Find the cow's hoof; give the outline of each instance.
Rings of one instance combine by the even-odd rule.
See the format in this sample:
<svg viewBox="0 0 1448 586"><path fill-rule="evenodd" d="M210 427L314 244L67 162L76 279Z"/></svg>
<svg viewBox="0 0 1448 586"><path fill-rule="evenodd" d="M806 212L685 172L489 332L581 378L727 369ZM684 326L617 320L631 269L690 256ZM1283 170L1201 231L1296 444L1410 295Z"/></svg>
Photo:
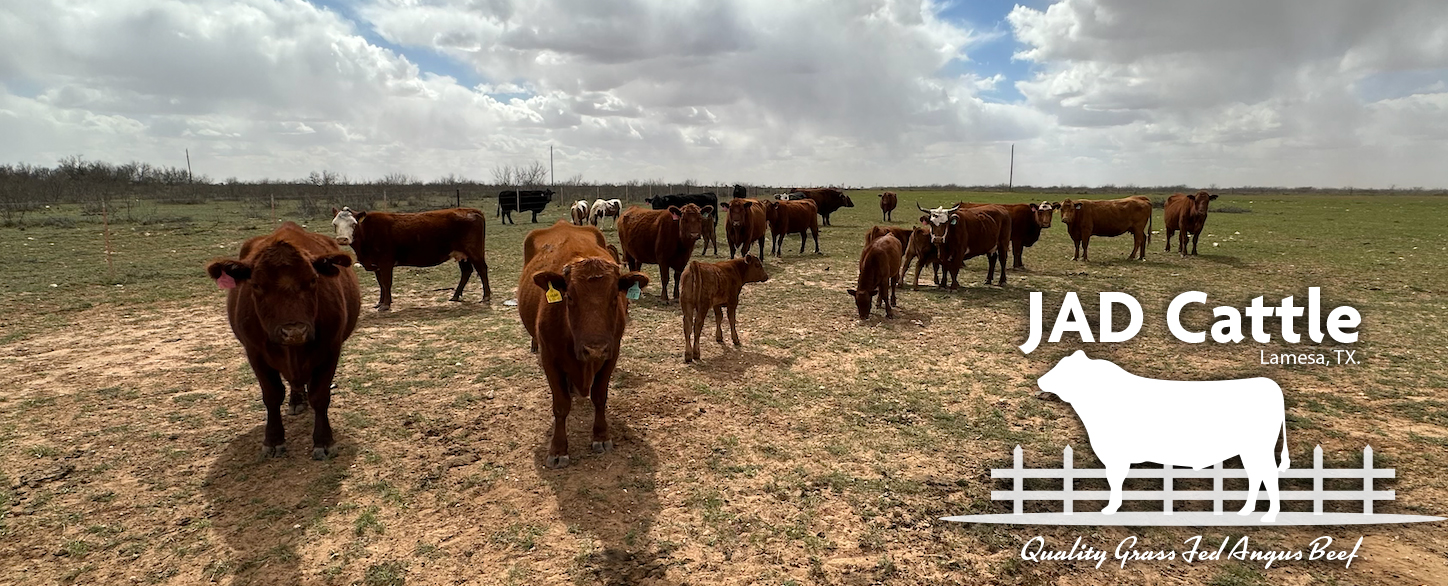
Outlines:
<svg viewBox="0 0 1448 586"><path fill-rule="evenodd" d="M552 469L560 469L568 466L570 460L568 455L564 454L565 455L549 455L545 462L545 466Z"/></svg>
<svg viewBox="0 0 1448 586"><path fill-rule="evenodd" d="M388 305L380 305L377 307L377 311L380 312L389 312L390 310L390 304Z"/></svg>
<svg viewBox="0 0 1448 586"><path fill-rule="evenodd" d="M462 302L463 298L460 296L455 296L451 298L450 297L449 301L454 302Z"/></svg>
<svg viewBox="0 0 1448 586"><path fill-rule="evenodd" d="M614 442L611 440L601 442L595 441L591 443L591 448L594 453L604 453L610 451L614 448Z"/></svg>
<svg viewBox="0 0 1448 586"><path fill-rule="evenodd" d="M307 407L306 403L294 403L290 405L290 415L298 415L304 412Z"/></svg>
<svg viewBox="0 0 1448 586"><path fill-rule="evenodd" d="M1108 506L1101 511L1101 514L1106 515L1111 515L1117 513L1118 506Z"/></svg>
<svg viewBox="0 0 1448 586"><path fill-rule="evenodd" d="M1247 516L1255 513L1255 507L1251 508L1246 508L1236 513L1240 516Z"/></svg>
<svg viewBox="0 0 1448 586"><path fill-rule="evenodd" d="M329 447L314 447L312 451L312 460L325 460L334 457L338 454L338 450L334 445Z"/></svg>
<svg viewBox="0 0 1448 586"><path fill-rule="evenodd" d="M694 359L691 354L686 354L684 358L684 361L686 364L694 361Z"/></svg>
<svg viewBox="0 0 1448 586"><path fill-rule="evenodd" d="M262 453L262 457L267 458L284 457L286 449L284 445L277 445L275 446L263 446Z"/></svg>

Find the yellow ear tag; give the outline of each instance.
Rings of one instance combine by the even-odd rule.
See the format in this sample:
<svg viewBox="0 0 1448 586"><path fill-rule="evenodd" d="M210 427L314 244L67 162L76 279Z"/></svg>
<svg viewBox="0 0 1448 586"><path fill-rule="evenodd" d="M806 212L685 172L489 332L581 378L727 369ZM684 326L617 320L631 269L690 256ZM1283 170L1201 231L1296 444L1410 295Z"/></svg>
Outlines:
<svg viewBox="0 0 1448 586"><path fill-rule="evenodd" d="M561 301L562 297L561 293L555 289L551 282L548 287L545 296L548 303L556 303Z"/></svg>

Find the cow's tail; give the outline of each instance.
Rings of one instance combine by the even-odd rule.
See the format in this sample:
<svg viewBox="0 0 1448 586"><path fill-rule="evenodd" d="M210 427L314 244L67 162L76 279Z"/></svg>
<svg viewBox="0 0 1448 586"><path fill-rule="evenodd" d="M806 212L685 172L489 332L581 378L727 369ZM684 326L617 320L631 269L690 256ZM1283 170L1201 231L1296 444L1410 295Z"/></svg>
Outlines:
<svg viewBox="0 0 1448 586"><path fill-rule="evenodd" d="M1154 220L1154 211L1149 214L1149 218L1147 235L1147 243L1150 244L1152 237L1152 232Z"/></svg>
<svg viewBox="0 0 1448 586"><path fill-rule="evenodd" d="M1289 457L1286 432L1285 419L1285 414L1284 416L1282 426L1282 432L1283 444L1281 452L1281 462L1278 468L1278 472L1285 472L1289 467Z"/></svg>
<svg viewBox="0 0 1448 586"><path fill-rule="evenodd" d="M502 197L500 196L498 200L497 211L495 217L501 217L502 208L501 203L501 201Z"/></svg>

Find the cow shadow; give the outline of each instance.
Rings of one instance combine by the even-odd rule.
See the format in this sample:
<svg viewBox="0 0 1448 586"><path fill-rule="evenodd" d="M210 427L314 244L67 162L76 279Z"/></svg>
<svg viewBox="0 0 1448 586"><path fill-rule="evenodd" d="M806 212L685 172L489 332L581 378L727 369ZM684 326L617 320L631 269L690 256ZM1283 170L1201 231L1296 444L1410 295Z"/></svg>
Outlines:
<svg viewBox="0 0 1448 586"><path fill-rule="evenodd" d="M233 584L298 584L304 582L299 549L307 542L312 526L337 504L340 485L347 476L356 454L354 447L343 442L338 456L324 461L310 460L312 413L308 411L297 417L285 416L289 449L286 456L279 458L260 457L265 424L256 426L228 442L225 450L210 466L201 490L209 502L209 519L213 528L234 552L232 559L226 562L234 575Z"/></svg>
<svg viewBox="0 0 1448 586"><path fill-rule="evenodd" d="M603 546L580 561L585 571L591 573L594 579L605 584L635 584L665 571L667 552L650 543L650 533L661 508L656 491L657 454L645 438L630 426L610 416L610 426L615 449L602 455L593 453L588 449L593 415L592 404L587 399L575 398L573 411L568 420L571 462L568 467L556 470L545 467L548 439L538 442L534 460L537 476L553 491L561 520L572 531L576 529L599 540Z"/></svg>
<svg viewBox="0 0 1448 586"><path fill-rule="evenodd" d="M383 322L408 321L443 320L455 319L458 315L465 315L480 311L489 311L494 309L493 305L501 305L496 296L492 303L481 303L474 299L466 299L461 302L450 302L444 299L435 304L397 307L396 303L391 311L380 312L370 308L364 308L362 312L366 320Z"/></svg>
<svg viewBox="0 0 1448 586"><path fill-rule="evenodd" d="M709 378L721 381L737 380L739 376L750 368L759 366L784 367L793 363L793 359L783 359L761 353L733 347L726 331L726 343L721 345L708 336L702 336L700 342L701 358L691 364L691 368Z"/></svg>

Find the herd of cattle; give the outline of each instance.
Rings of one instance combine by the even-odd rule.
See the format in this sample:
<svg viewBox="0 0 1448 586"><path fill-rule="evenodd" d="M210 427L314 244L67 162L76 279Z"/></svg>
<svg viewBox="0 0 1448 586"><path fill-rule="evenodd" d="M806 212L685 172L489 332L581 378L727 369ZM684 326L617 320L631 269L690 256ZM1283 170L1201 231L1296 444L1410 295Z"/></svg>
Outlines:
<svg viewBox="0 0 1448 586"><path fill-rule="evenodd" d="M803 255L808 232L819 254L820 218L827 227L830 213L855 204L842 191L829 188L792 190L767 199L753 199L738 185L730 200L720 203L714 193L662 195L645 200L652 209L622 207L620 200L579 201L570 208L569 219L527 234L517 292L518 314L552 392L554 423L546 464L556 468L569 464L566 422L574 395L590 398L595 406L591 448L600 453L613 447L605 415L609 382L617 361L630 303L651 280L639 270L643 264L659 265L661 299L668 304L670 280L682 314L685 363L700 359L699 341L708 312L715 312L716 341L723 344L723 317L727 310L733 345L740 345L735 314L744 284L769 280L762 258L766 229L772 238L771 254L781 256L785 236L800 233ZM485 214L469 207L406 214L344 209L333 209L334 237L323 236L288 221L271 234L246 239L236 258L213 260L206 272L227 294L228 319L260 384L267 415L262 453L277 456L286 450L280 408L290 386L290 413L297 414L309 406L314 411L313 458L324 458L336 452L328 417L331 385L344 342L354 330L360 313L360 292L351 257L340 246L350 246L360 267L375 273L379 287L378 311L390 310L393 269L397 266L429 267L456 259L461 275L451 300L458 301L475 270L483 287L483 302L492 296L485 254ZM1023 268L1022 250L1035 244L1058 211L1077 250L1073 260L1086 261L1091 237L1134 236L1130 258L1144 259L1151 232L1152 204L1146 197L1136 196L1114 200L997 204L961 203L921 210L920 223L912 227L876 226L869 229L859 258L857 286L849 290L861 319L867 319L874 305L893 318L898 288L914 262L913 290L925 265L932 266L936 286L958 289L958 273L968 258L987 257L986 284L1006 285L1006 255L1013 255L1013 268ZM1178 249L1184 257L1190 235L1193 255L1214 194L1172 195L1165 204L1168 252L1172 234L1181 231ZM500 193L498 213L542 210L555 193L511 191ZM697 243L717 245L713 235L722 217L731 260L710 263L692 259ZM899 198L894 192L879 193L882 218L888 222ZM596 225L604 218L614 218L619 245L610 244Z"/></svg>

